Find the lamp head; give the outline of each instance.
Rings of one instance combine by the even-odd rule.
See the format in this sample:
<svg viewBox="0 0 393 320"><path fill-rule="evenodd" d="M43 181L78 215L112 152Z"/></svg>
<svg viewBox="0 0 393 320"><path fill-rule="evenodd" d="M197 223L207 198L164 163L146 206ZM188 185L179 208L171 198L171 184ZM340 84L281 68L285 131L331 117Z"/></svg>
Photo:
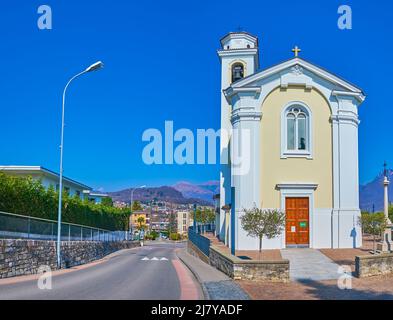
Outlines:
<svg viewBox="0 0 393 320"><path fill-rule="evenodd" d="M104 65L102 61L98 61L88 67L85 71L88 72L95 71L100 69L104 67Z"/></svg>

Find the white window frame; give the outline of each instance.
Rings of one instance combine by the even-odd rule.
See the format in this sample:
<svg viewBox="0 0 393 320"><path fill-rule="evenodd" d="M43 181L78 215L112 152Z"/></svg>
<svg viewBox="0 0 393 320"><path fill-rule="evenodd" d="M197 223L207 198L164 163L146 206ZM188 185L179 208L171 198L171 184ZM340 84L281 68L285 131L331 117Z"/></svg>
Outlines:
<svg viewBox="0 0 393 320"><path fill-rule="evenodd" d="M281 114L281 152L280 157L283 159L295 157L302 158L313 159L313 142L312 119L312 114L310 108L304 103L300 101L292 101L283 107ZM308 141L307 140L306 150L287 150L287 114L291 108L296 106L300 106L299 107L306 115L306 133ZM295 143L298 144L297 137L297 128L296 130Z"/></svg>

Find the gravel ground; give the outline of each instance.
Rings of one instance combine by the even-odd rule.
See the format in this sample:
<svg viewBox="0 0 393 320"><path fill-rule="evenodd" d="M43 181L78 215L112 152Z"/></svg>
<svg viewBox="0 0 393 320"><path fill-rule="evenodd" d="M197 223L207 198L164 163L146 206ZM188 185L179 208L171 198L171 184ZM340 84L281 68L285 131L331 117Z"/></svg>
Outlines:
<svg viewBox="0 0 393 320"><path fill-rule="evenodd" d="M233 281L220 281L218 282L206 282L202 285L204 285L208 293L211 300L250 300L250 298L242 289L238 284Z"/></svg>

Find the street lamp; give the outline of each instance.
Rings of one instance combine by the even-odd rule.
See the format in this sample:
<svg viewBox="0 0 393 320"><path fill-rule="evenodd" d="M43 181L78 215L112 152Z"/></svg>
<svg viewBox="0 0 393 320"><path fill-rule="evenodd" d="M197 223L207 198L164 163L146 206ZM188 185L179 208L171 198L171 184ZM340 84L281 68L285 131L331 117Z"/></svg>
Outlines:
<svg viewBox="0 0 393 320"><path fill-rule="evenodd" d="M130 210L131 214L130 212L131 228L131 236L133 231L132 228L132 220L133 208L132 210L133 202L133 194L136 189L139 189L146 188L146 185L141 185L143 186L133 188L131 191L131 195Z"/></svg>
<svg viewBox="0 0 393 320"><path fill-rule="evenodd" d="M86 73L98 70L103 67L103 64L100 60L87 68L83 71L73 76L67 83L65 87L63 92L62 105L62 114L61 133L60 154L59 187L59 191L58 214L58 221L57 244L57 265L59 269L61 266L61 226L62 204L62 191L63 169L63 152L64 132L65 98L66 91L71 82L78 77Z"/></svg>

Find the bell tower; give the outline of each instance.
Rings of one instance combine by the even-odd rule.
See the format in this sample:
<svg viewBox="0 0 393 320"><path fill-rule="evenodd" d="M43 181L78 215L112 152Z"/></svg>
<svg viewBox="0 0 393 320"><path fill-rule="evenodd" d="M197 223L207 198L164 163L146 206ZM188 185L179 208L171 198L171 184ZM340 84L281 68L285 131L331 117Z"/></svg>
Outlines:
<svg viewBox="0 0 393 320"><path fill-rule="evenodd" d="M255 73L259 66L258 38L246 32L232 32L224 36L220 41L221 45L221 49L218 50L218 54L220 58L221 62L222 83L221 88L222 90L228 88L232 82L240 79L241 77L245 77Z"/></svg>
<svg viewBox="0 0 393 320"><path fill-rule="evenodd" d="M259 59L258 38L246 32L241 31L237 32L230 32L220 40L221 48L217 51L221 62L221 131L220 154L221 165L220 172L220 221L219 236L226 244L230 244L229 223L226 212L222 208L231 204L231 175L229 157L229 136L232 126L230 119L231 113L231 107L225 97L223 91L229 87L234 82L255 73L259 67Z"/></svg>

